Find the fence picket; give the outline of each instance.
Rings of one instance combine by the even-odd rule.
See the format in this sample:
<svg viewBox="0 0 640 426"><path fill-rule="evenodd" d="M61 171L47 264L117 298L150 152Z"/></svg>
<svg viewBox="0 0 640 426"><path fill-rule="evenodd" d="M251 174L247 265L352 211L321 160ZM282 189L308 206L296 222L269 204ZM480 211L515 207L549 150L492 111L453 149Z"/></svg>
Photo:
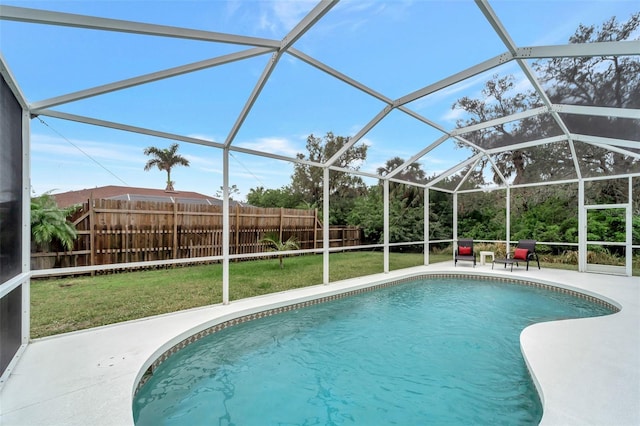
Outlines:
<svg viewBox="0 0 640 426"><path fill-rule="evenodd" d="M76 225L79 236L72 251L66 252L52 244L51 252L32 252L32 270L50 267L51 258L55 259L55 267L95 265L222 255L222 206L201 204L164 203L160 202L90 199L70 218ZM268 248L259 240L268 234L280 235L283 241L294 235L298 240L301 249L312 249L322 246L322 229L318 221L317 209L310 210L245 207L237 205L230 217L230 253L244 254L262 252ZM361 233L359 227L330 227L330 247L360 245Z"/></svg>

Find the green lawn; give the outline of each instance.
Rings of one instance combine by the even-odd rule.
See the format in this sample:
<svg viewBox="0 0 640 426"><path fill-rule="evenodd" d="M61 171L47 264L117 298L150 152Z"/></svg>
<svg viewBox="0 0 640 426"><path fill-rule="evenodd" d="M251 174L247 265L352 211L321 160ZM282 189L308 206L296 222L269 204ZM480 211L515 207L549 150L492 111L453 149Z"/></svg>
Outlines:
<svg viewBox="0 0 640 426"><path fill-rule="evenodd" d="M95 276L70 277L31 281L31 337L35 338L129 320L222 302L222 266L218 264L182 267ZM322 255L288 257L284 259L284 269L280 269L277 258L242 262L231 262L230 267L230 299L233 300L322 283ZM382 253L378 252L331 253L330 260L330 281L335 281L382 272ZM423 254L404 254L390 253L390 269L395 270L423 264ZM450 255L431 256L431 262L450 259Z"/></svg>
<svg viewBox="0 0 640 426"><path fill-rule="evenodd" d="M222 302L222 265L213 264L112 274L91 277L87 276L31 280L31 337L35 338L124 321ZM322 283L322 255L307 255L284 258L284 269L279 269L278 258L230 263L230 299L234 300ZM383 272L383 254L379 252L349 252L330 254L330 282ZM408 254L390 253L390 269L395 270L423 264L423 254ZM541 262L542 267L578 270L576 265ZM430 255L430 263L451 260L451 254Z"/></svg>

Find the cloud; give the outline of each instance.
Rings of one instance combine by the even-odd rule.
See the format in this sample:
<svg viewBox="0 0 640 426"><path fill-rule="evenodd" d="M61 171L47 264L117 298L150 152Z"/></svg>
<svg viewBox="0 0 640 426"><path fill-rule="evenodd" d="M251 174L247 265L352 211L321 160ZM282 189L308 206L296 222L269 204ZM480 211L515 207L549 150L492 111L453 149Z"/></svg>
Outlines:
<svg viewBox="0 0 640 426"><path fill-rule="evenodd" d="M198 156L196 155L184 154L183 156L189 161L190 165L198 167L203 170L217 170L222 168L221 160L213 159L209 157Z"/></svg>
<svg viewBox="0 0 640 426"><path fill-rule="evenodd" d="M455 123L457 120L463 118L466 113L467 112L460 108L453 108L455 109L448 110L441 118L443 121Z"/></svg>
<svg viewBox="0 0 640 426"><path fill-rule="evenodd" d="M33 134L31 138L31 151L34 153L41 153L70 160L90 157L95 160L104 160L133 163L145 162L141 148L124 145L105 142L74 139L67 140L57 137L40 134Z"/></svg>
<svg viewBox="0 0 640 426"><path fill-rule="evenodd" d="M303 17L311 11L316 4L316 1L308 0L286 1L278 0L280 1L272 1L261 3L267 7L262 12L259 18L259 28L275 33L281 30L290 31L301 21Z"/></svg>
<svg viewBox="0 0 640 426"><path fill-rule="evenodd" d="M211 142L221 143L220 141L224 140L222 139L224 138L218 138L214 136L203 134L193 133L195 134L188 134L187 137L198 139Z"/></svg>
<svg viewBox="0 0 640 426"><path fill-rule="evenodd" d="M285 138L277 137L266 137L264 138L259 138L252 142L244 142L236 144L240 147L268 153L278 154L293 157L300 151L292 142Z"/></svg>
<svg viewBox="0 0 640 426"><path fill-rule="evenodd" d="M374 146L374 143L372 139L368 138L365 136L366 137L362 137L358 142L358 144L363 144L367 146L368 147Z"/></svg>

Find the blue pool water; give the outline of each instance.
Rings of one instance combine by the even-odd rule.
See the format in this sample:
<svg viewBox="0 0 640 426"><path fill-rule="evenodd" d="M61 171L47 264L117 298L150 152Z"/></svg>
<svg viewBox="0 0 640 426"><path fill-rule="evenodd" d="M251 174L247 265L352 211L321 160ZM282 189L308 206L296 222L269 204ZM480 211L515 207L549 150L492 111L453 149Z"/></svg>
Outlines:
<svg viewBox="0 0 640 426"><path fill-rule="evenodd" d="M580 298L526 286L479 280L429 279L394 286L237 325L206 337L175 354L157 368L152 377L135 396L133 409L136 425L402 425L538 424L542 414L542 407L520 352L519 333L528 325L541 321L611 314L609 309Z"/></svg>

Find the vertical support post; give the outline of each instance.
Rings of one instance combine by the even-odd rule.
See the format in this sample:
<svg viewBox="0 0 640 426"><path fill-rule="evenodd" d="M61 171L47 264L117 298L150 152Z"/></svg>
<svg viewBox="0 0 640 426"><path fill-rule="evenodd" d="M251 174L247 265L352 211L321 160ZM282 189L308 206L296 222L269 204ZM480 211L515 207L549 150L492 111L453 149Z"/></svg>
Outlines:
<svg viewBox="0 0 640 426"><path fill-rule="evenodd" d="M390 241L389 234L389 181L390 180L386 179L383 182L383 246L383 269L384 273L389 273L389 243Z"/></svg>
<svg viewBox="0 0 640 426"><path fill-rule="evenodd" d="M626 235L625 256L626 260L625 265L625 271L627 276L632 277L632 259L633 255L632 242L633 238L632 231L632 223L633 219L632 210L633 203L632 178L630 175L628 178L628 200L627 205L625 211Z"/></svg>
<svg viewBox="0 0 640 426"><path fill-rule="evenodd" d="M453 247L452 260L455 260L455 252L457 248L458 234L458 196L457 192L453 192L453 200L452 204L453 212Z"/></svg>
<svg viewBox="0 0 640 426"><path fill-rule="evenodd" d="M587 216L585 206L585 197L584 180L579 178L578 185L578 268L579 272L586 272L587 268Z"/></svg>
<svg viewBox="0 0 640 426"><path fill-rule="evenodd" d="M31 237L30 206L31 202L30 173L30 115L28 111L23 109L22 116L22 204L21 256L22 260L21 271L28 275L25 281L22 285L22 292L21 345L25 346L29 343L30 333L30 274L30 245Z"/></svg>
<svg viewBox="0 0 640 426"><path fill-rule="evenodd" d="M330 244L329 237L329 209L330 205L329 200L329 183L330 171L328 167L323 168L323 284L329 284L330 277L329 272L329 248Z"/></svg>
<svg viewBox="0 0 640 426"><path fill-rule="evenodd" d="M230 228L229 205L229 148L224 148L223 151L223 237L222 251L223 257L223 278L222 301L224 305L229 304L229 260Z"/></svg>
<svg viewBox="0 0 640 426"><path fill-rule="evenodd" d="M506 244L506 251L505 256L509 258L510 248L510 243L511 239L510 234L511 223L510 219L511 215L510 216L511 197L510 186L507 186L506 189Z"/></svg>
<svg viewBox="0 0 640 426"><path fill-rule="evenodd" d="M430 213L429 206L429 188L424 188L424 232L424 237L423 235L424 243L424 265L429 265L429 251L430 247L429 242L429 211Z"/></svg>

